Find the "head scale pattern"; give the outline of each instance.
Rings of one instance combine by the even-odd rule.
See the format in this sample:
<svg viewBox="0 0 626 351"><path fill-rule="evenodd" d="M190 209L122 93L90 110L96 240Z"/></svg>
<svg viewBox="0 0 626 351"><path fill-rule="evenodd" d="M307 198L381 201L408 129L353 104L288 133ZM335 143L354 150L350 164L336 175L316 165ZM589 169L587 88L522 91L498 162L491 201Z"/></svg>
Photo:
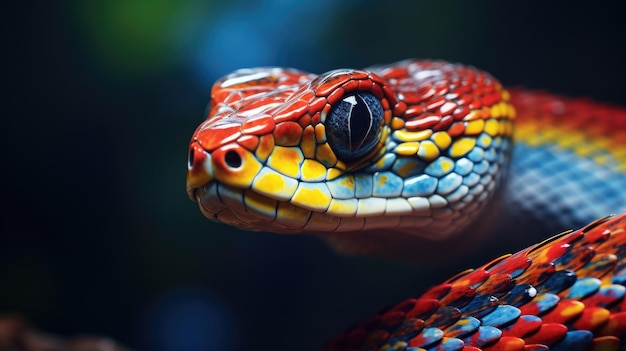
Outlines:
<svg viewBox="0 0 626 351"><path fill-rule="evenodd" d="M512 123L515 113L501 84L488 74L474 68L445 62L421 61L403 61L395 64L360 70L347 69L335 70L318 76L292 69L266 68L239 70L217 81L211 91L211 104L207 118L196 130L190 144L187 186L190 197L198 202L203 213L211 219L247 229L281 232L348 232L382 229L433 237L447 237L459 232L473 220L493 195L505 172L511 147Z"/></svg>

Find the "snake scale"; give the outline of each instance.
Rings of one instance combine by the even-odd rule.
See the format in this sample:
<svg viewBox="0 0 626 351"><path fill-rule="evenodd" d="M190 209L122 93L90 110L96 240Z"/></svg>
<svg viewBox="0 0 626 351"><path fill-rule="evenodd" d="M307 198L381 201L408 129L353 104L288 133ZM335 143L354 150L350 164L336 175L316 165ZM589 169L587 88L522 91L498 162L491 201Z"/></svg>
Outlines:
<svg viewBox="0 0 626 351"><path fill-rule="evenodd" d="M564 98L544 93L504 88L496 78L474 67L440 61L410 60L364 69L340 69L317 75L292 69L270 67L239 70L220 79L213 87L206 117L192 137L189 148L187 192L209 219L249 230L320 235L341 252L383 256L412 261L431 261L444 248L448 257L462 257L462 253L493 237L504 241L516 237L548 238L549 231L563 226L584 228L550 238L512 255L500 257L475 270L463 272L441 284L386 309L328 343L326 350L615 350L626 347L626 214L602 217L610 213L626 212L626 113L622 109L585 100Z"/></svg>

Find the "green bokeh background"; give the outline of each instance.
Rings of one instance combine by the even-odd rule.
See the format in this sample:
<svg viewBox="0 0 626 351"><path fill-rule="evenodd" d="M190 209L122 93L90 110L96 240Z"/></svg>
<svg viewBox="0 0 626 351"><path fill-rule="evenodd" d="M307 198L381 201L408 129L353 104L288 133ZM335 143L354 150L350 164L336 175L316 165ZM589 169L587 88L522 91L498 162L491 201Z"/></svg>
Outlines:
<svg viewBox="0 0 626 351"><path fill-rule="evenodd" d="M625 105L626 25L618 2L598 1L585 3L422 1L348 1L344 2L236 1L231 2L144 0L13 3L4 11L3 146L3 205L0 238L0 313L20 313L42 329L63 335L94 333L109 335L135 348L146 350L313 350L352 323L459 270L484 261L484 253L442 268L414 267L379 260L338 256L316 238L244 232L205 220L184 192L188 139L202 117L212 81L240 66L280 65L321 72L340 67L361 67L413 57L438 58L467 63L486 69L508 85L520 85ZM486 253L490 256L511 250L504 239L499 251ZM227 33L238 28L244 36L230 38Z"/></svg>

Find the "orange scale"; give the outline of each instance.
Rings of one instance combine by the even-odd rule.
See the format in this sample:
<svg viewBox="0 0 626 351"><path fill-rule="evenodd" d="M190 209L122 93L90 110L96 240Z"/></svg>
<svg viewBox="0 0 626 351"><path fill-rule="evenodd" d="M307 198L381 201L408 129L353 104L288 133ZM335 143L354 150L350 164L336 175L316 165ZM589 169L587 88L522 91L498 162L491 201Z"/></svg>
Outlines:
<svg viewBox="0 0 626 351"><path fill-rule="evenodd" d="M327 99L323 97L319 97L312 99L308 104L308 110L310 114L313 113L320 111L324 108L327 103Z"/></svg>
<svg viewBox="0 0 626 351"><path fill-rule="evenodd" d="M386 83L384 79L376 75L372 74L368 74L367 78L368 78L374 82L375 83L382 86L383 85L387 84Z"/></svg>
<svg viewBox="0 0 626 351"><path fill-rule="evenodd" d="M389 110L389 101L385 98L384 98L380 100L382 108L384 109L382 110Z"/></svg>
<svg viewBox="0 0 626 351"><path fill-rule="evenodd" d="M385 108L383 118L384 124L389 124L392 118L392 114L390 110Z"/></svg>
<svg viewBox="0 0 626 351"><path fill-rule="evenodd" d="M321 123L321 115L319 111L317 112L311 116L311 125L315 126L316 125L320 123Z"/></svg>
<svg viewBox="0 0 626 351"><path fill-rule="evenodd" d="M454 280L450 281L452 287L462 286L477 287L489 278L490 274L489 272L483 269L477 269L465 275L461 276Z"/></svg>
<svg viewBox="0 0 626 351"><path fill-rule="evenodd" d="M416 92L412 91L404 91L400 90L398 93L402 95L402 100L400 100L410 106L414 106L419 104L423 102L424 98L423 100Z"/></svg>
<svg viewBox="0 0 626 351"><path fill-rule="evenodd" d="M306 127L311 125L311 115L307 113L300 118L297 123L303 128L307 128Z"/></svg>
<svg viewBox="0 0 626 351"><path fill-rule="evenodd" d="M310 101L315 98L315 94L311 89L307 87L302 87L303 90L297 98L301 100L307 101L311 102Z"/></svg>
<svg viewBox="0 0 626 351"><path fill-rule="evenodd" d="M597 331L596 335L601 336L611 336L620 337L620 338L626 334L626 312L621 312L619 313L615 313L610 316L607 323L599 330Z"/></svg>
<svg viewBox="0 0 626 351"><path fill-rule="evenodd" d="M257 136L249 135L243 135L236 141L238 144L250 151L255 151L257 147L259 144L259 139Z"/></svg>
<svg viewBox="0 0 626 351"><path fill-rule="evenodd" d="M483 119L486 119L491 118L491 111L490 107L486 106L483 106L481 109L481 115Z"/></svg>
<svg viewBox="0 0 626 351"><path fill-rule="evenodd" d="M457 109L458 105L455 103L450 101L446 101L439 109L439 114L442 115L446 115L450 114Z"/></svg>
<svg viewBox="0 0 626 351"><path fill-rule="evenodd" d="M515 282L509 274L496 274L490 276L487 280L476 289L477 294L485 294L498 295L503 294L508 292L515 286Z"/></svg>
<svg viewBox="0 0 626 351"><path fill-rule="evenodd" d="M535 286L538 285L544 281L552 274L556 271L553 264L549 262L540 264L533 264L523 273L517 278L518 283L523 283L530 284Z"/></svg>
<svg viewBox="0 0 626 351"><path fill-rule="evenodd" d="M299 145L303 132L303 130L299 123L291 121L287 121L289 122L278 123L275 128L273 133L276 145L287 146L295 146Z"/></svg>
<svg viewBox="0 0 626 351"><path fill-rule="evenodd" d="M502 337L496 342L487 346L483 347L482 351L520 351L524 350L525 344L524 340L516 337L506 336Z"/></svg>
<svg viewBox="0 0 626 351"><path fill-rule="evenodd" d="M339 87L333 91L327 96L327 100L330 105L332 105L336 103L341 98L342 98L345 92L343 88Z"/></svg>
<svg viewBox="0 0 626 351"><path fill-rule="evenodd" d="M415 97L415 102L419 102L432 98L435 94L435 90L432 86L431 84L425 84L419 88L415 94L414 99ZM408 101L406 102L410 103L413 101Z"/></svg>
<svg viewBox="0 0 626 351"><path fill-rule="evenodd" d="M323 124L316 124L314 128L315 137L317 142L319 143L323 143L326 142L326 138L325 127Z"/></svg>
<svg viewBox="0 0 626 351"><path fill-rule="evenodd" d="M267 109L266 106L275 102L275 98L271 97L273 98L263 98L246 100L246 103L242 105L242 111L246 111L260 109Z"/></svg>
<svg viewBox="0 0 626 351"><path fill-rule="evenodd" d="M303 156L307 159L311 159L315 157L316 145L315 129L312 125L308 125L303 129L301 142L300 147L303 153Z"/></svg>
<svg viewBox="0 0 626 351"><path fill-rule="evenodd" d="M416 302L413 308L405 314L406 318L415 318L425 320L430 317L433 313L437 311L441 305L439 301L434 299L427 299L419 298Z"/></svg>
<svg viewBox="0 0 626 351"><path fill-rule="evenodd" d="M358 90L359 86L359 80L357 80L353 79L345 83L342 87L345 91L353 91Z"/></svg>
<svg viewBox="0 0 626 351"><path fill-rule="evenodd" d="M610 317L610 313L607 309L599 307L589 307L584 309L580 316L572 325L573 329L583 330L587 330L592 331L606 323Z"/></svg>
<svg viewBox="0 0 626 351"><path fill-rule="evenodd" d="M547 246L541 245L537 250L533 250L528 253L528 257L530 257L534 262L538 263L553 262L558 259L562 257L571 249L571 245L566 242L556 242Z"/></svg>
<svg viewBox="0 0 626 351"><path fill-rule="evenodd" d="M477 82L479 82L482 93L484 95L491 93L494 89L494 85L490 78L487 77L483 74L479 74L477 77Z"/></svg>
<svg viewBox="0 0 626 351"><path fill-rule="evenodd" d="M461 85L451 91L457 94L460 96L466 94L468 94L464 97L471 99L469 100L472 100L474 95L472 93L471 95L467 93L473 92L472 91L472 87L469 85Z"/></svg>
<svg viewBox="0 0 626 351"><path fill-rule="evenodd" d="M370 91L376 98L380 99L384 98L384 93L382 88L382 84L374 83L376 84L373 84L370 90Z"/></svg>
<svg viewBox="0 0 626 351"><path fill-rule="evenodd" d="M272 134L267 134L260 137L259 141L259 145L254 153L260 162L265 162L269 156L273 151L275 146L274 139Z"/></svg>
<svg viewBox="0 0 626 351"><path fill-rule="evenodd" d="M317 80L311 83L312 84L315 95L319 97L322 96L327 96L343 85L343 84L351 78L345 74L341 74L339 75L331 76L319 81Z"/></svg>
<svg viewBox="0 0 626 351"><path fill-rule="evenodd" d="M448 115L441 118L441 120L434 126L431 128L435 131L442 131L448 129L448 128L454 120L453 120L452 116Z"/></svg>
<svg viewBox="0 0 626 351"><path fill-rule="evenodd" d="M241 100L242 98L243 97L238 94L234 94L229 90L221 90L217 91L211 92L212 100L217 103L224 102L228 99L228 103L232 103ZM215 104L211 104L212 106Z"/></svg>
<svg viewBox="0 0 626 351"><path fill-rule="evenodd" d="M601 255L596 255L593 260L588 263L583 267L575 273L579 276L590 276L600 278L613 271L618 262L618 257L613 254L603 254Z"/></svg>
<svg viewBox="0 0 626 351"><path fill-rule="evenodd" d="M456 137L464 134L465 130L465 123L463 122L454 122L450 127L447 132L452 137Z"/></svg>
<svg viewBox="0 0 626 351"><path fill-rule="evenodd" d="M393 109L393 112L394 116L400 116L406 112L407 110L407 106L405 102L401 101L400 101L398 102L397 102Z"/></svg>
<svg viewBox="0 0 626 351"><path fill-rule="evenodd" d="M263 135L271 133L274 130L275 124L273 117L268 115L257 117L246 119L241 126L242 132L245 134L259 135Z"/></svg>
<svg viewBox="0 0 626 351"><path fill-rule="evenodd" d="M333 106L329 103L327 103L323 108L321 112L321 113L328 114L330 111L332 107Z"/></svg>
<svg viewBox="0 0 626 351"><path fill-rule="evenodd" d="M235 140L241 135L241 125L237 124L229 124L227 125L214 127L209 131L201 131L197 136L197 140L202 147L209 151L213 150L219 147Z"/></svg>
<svg viewBox="0 0 626 351"><path fill-rule="evenodd" d="M437 300L441 299L450 292L451 288L451 284L445 283L433 287L429 289L420 296L421 299L437 299Z"/></svg>
<svg viewBox="0 0 626 351"><path fill-rule="evenodd" d="M449 91L449 82L445 80L443 80L439 82L437 88L436 86L436 90L435 95L439 96L447 94Z"/></svg>
<svg viewBox="0 0 626 351"><path fill-rule="evenodd" d="M413 105L406 108L406 109L404 113L404 118L410 118L418 116L424 113L424 107L420 105ZM440 115L435 117L440 118Z"/></svg>
<svg viewBox="0 0 626 351"><path fill-rule="evenodd" d="M602 337L598 337L593 339L593 343L590 349L594 351L601 351L618 350L620 346L620 339L616 337L612 336L606 336Z"/></svg>
<svg viewBox="0 0 626 351"><path fill-rule="evenodd" d="M385 94L386 97L391 100L392 105L393 104L396 102L395 95L392 89L387 85L383 85L383 90Z"/></svg>
<svg viewBox="0 0 626 351"><path fill-rule="evenodd" d="M575 300L561 300L555 307L545 314L541 316L542 320L546 323L559 323L564 324L573 319L581 315L585 308L585 304L579 301Z"/></svg>
<svg viewBox="0 0 626 351"><path fill-rule="evenodd" d="M481 109L483 106L482 100L479 97L478 99L474 99L470 104L469 102L469 108L472 109Z"/></svg>
<svg viewBox="0 0 626 351"><path fill-rule="evenodd" d="M446 103L446 98L443 96L441 96L427 103L426 107L425 105L426 110L433 112L438 109Z"/></svg>
<svg viewBox="0 0 626 351"><path fill-rule="evenodd" d="M501 100L501 96L500 92L494 92L492 93L487 95L482 98L483 102L484 105L491 106L500 101Z"/></svg>
<svg viewBox="0 0 626 351"><path fill-rule="evenodd" d="M442 116L432 115L421 117L417 119L410 120L405 123L405 127L410 130L423 130L431 128L435 125L440 122Z"/></svg>
<svg viewBox="0 0 626 351"><path fill-rule="evenodd" d="M626 235L621 235L615 236L614 234L610 241L604 242L598 245L596 249L597 252L604 252L615 253L620 246L622 246L626 245ZM606 231L610 236L611 231L607 229Z"/></svg>
<svg viewBox="0 0 626 351"><path fill-rule="evenodd" d="M505 337L506 336L523 337L538 330L542 324L542 320L534 316L522 315L512 324L502 329L502 336Z"/></svg>
<svg viewBox="0 0 626 351"><path fill-rule="evenodd" d="M552 345L559 341L564 337L568 330L566 326L556 323L547 323L542 325L536 333L532 334L523 340L528 344L540 344L548 346Z"/></svg>
<svg viewBox="0 0 626 351"><path fill-rule="evenodd" d="M455 286L450 289L449 293L444 296L439 302L443 305L448 305L453 304L458 307L467 304L471 298L477 295L477 291L473 288L466 286Z"/></svg>
<svg viewBox="0 0 626 351"><path fill-rule="evenodd" d="M493 265L490 264L486 269L493 274L508 274L517 276L526 270L531 264L532 260L527 257L514 255L515 256L505 257L505 259L496 261Z"/></svg>
<svg viewBox="0 0 626 351"><path fill-rule="evenodd" d="M557 264L555 268L558 270L571 270L575 271L583 266L593 258L595 254L595 250L591 247L587 246L579 246L577 245L570 250L567 254L567 260L560 260Z"/></svg>
<svg viewBox="0 0 626 351"><path fill-rule="evenodd" d="M303 100L297 100L287 106L283 107L280 111L274 114L274 122L278 123L286 121L293 121L297 119L308 111L309 105L307 101Z"/></svg>
<svg viewBox="0 0 626 351"><path fill-rule="evenodd" d="M363 79L365 80L358 80L359 85L357 90L366 91L370 90L373 84L373 82L372 81L368 79Z"/></svg>
<svg viewBox="0 0 626 351"><path fill-rule="evenodd" d="M458 308L451 306L445 306L443 305L435 311L432 315L425 320L425 325L429 327L445 328L455 323L461 317L462 313Z"/></svg>
<svg viewBox="0 0 626 351"><path fill-rule="evenodd" d="M484 86L477 84L473 90L474 95L479 99L483 97L485 93L484 90Z"/></svg>
<svg viewBox="0 0 626 351"><path fill-rule="evenodd" d="M565 236L567 237L555 238L556 240L549 239L543 242L536 247L530 251L528 256L535 262L541 263L548 262L552 262L557 259L561 257L570 250L571 247L569 243L571 241L569 236ZM546 247L549 242L551 244Z"/></svg>
<svg viewBox="0 0 626 351"><path fill-rule="evenodd" d="M371 77L370 73L363 71L358 70L358 71L353 71L350 77L355 80L363 80L367 79Z"/></svg>
<svg viewBox="0 0 626 351"><path fill-rule="evenodd" d="M585 244L587 245L598 245L605 242L611 237L611 233L609 229L606 229L602 230L592 230L587 232L581 242L587 243Z"/></svg>
<svg viewBox="0 0 626 351"><path fill-rule="evenodd" d="M479 74L477 78L477 76L476 72L465 69L465 71L464 69L466 75L464 81L467 84L471 84L475 82L476 82L475 86L480 86L481 80Z"/></svg>

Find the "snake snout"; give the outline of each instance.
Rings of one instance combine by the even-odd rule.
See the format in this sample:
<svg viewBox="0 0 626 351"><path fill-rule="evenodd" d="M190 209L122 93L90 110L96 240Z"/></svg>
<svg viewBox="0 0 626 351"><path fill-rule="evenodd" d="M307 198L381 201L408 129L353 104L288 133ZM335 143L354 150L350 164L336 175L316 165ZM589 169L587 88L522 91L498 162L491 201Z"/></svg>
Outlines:
<svg viewBox="0 0 626 351"><path fill-rule="evenodd" d="M188 156L188 168L186 186L188 196L195 202L195 189L204 186L213 180L213 168L211 160L211 155L204 150L197 142L193 142L190 146Z"/></svg>
<svg viewBox="0 0 626 351"><path fill-rule="evenodd" d="M195 189L209 185L213 180L240 189L244 189L250 186L263 165L256 158L254 154L237 143L229 143L211 151L207 151L200 142L193 141L190 146L188 158L187 189L189 195L193 200Z"/></svg>

